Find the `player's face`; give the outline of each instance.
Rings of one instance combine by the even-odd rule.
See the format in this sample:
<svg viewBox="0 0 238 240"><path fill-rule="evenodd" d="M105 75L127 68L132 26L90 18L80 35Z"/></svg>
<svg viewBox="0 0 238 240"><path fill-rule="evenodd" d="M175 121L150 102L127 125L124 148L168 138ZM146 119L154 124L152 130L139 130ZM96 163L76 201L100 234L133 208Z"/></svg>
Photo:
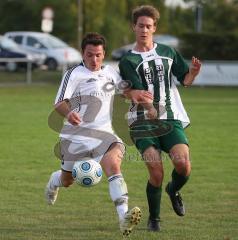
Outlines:
<svg viewBox="0 0 238 240"><path fill-rule="evenodd" d="M91 44L87 44L85 48L83 54L83 59L85 64L88 69L92 71L96 71L100 70L102 65L105 54L105 52L102 45L99 45L95 46Z"/></svg>
<svg viewBox="0 0 238 240"><path fill-rule="evenodd" d="M136 24L134 24L133 29L135 33L137 43L143 45L147 45L153 42L153 34L156 30L156 27L152 18L146 16L142 16L138 18Z"/></svg>

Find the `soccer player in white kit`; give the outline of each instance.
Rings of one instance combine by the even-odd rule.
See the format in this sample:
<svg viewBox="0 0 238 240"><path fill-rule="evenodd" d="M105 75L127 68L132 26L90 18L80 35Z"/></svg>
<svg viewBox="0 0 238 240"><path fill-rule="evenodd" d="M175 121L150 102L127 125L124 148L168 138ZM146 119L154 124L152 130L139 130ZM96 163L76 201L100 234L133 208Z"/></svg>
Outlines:
<svg viewBox="0 0 238 240"><path fill-rule="evenodd" d="M60 133L60 140L61 170L53 172L45 189L45 194L48 204L52 205L55 203L58 193L59 187L68 187L73 184L72 171L73 165L75 161L86 158L91 158L100 163L106 176L108 177L110 197L115 204L119 219L120 229L124 235L129 235L134 226L140 221L141 216L141 212L139 208L135 207L128 211L128 193L126 183L121 173L121 163L125 149L123 142L114 132L112 128L112 105L116 87L122 82L121 77L110 65L102 66L105 53L105 41L104 37L97 33L88 33L84 38L81 44L83 56L83 62L67 71L63 78L56 97L55 104L55 110L67 119Z"/></svg>

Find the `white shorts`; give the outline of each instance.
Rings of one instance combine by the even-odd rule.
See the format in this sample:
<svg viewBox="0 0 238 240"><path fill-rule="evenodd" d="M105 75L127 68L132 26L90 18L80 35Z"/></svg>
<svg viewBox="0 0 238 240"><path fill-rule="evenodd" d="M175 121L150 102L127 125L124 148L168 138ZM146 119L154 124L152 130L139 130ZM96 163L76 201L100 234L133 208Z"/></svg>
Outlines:
<svg viewBox="0 0 238 240"><path fill-rule="evenodd" d="M108 150L113 143L119 143L121 146L122 153L124 154L125 150L125 146L120 138L114 135L114 138L110 139L103 140L103 141L96 139L84 137L82 137L82 139L77 141L77 142L62 138L60 139L59 150L59 154L61 162L61 169L71 172L74 164L77 161L87 159L92 159L98 162L100 162L104 155Z"/></svg>

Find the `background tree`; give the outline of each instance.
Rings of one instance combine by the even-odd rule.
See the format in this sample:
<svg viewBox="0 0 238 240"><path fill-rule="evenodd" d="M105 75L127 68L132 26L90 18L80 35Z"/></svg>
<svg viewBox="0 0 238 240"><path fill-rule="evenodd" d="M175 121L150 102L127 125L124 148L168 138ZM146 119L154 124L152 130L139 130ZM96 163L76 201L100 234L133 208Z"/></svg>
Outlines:
<svg viewBox="0 0 238 240"><path fill-rule="evenodd" d="M54 11L54 25L52 34L54 34L58 36L64 40L69 43L75 43L75 38L77 30L77 6L74 0L61 0L59 5L59 2L55 0L43 0L39 1L35 0L25 0L21 1L17 0L0 0L0 14L1 18L0 25L0 33L3 34L8 31L41 31L41 27L42 11L46 6L52 7Z"/></svg>
<svg viewBox="0 0 238 240"><path fill-rule="evenodd" d="M178 7L174 8L165 7L164 0L96 0L81 0L83 3L83 11L84 15L83 32L96 31L106 36L108 43L108 57L110 54L111 50L120 46L134 41L134 35L131 29L131 10L138 5L150 4L159 9L161 16L156 33L168 33L183 38L184 33L195 33L195 27L194 19L195 12L195 8L183 9ZM0 14L1 18L0 25L0 35L8 31L20 31L24 30L29 31L41 31L41 19L42 10L47 6L52 7L55 13L53 30L52 34L59 37L74 47L78 48L78 2L75 0L60 0L60 2L56 0L0 0ZM238 1L234 0L229 2L225 0L183 0L187 2L194 2L197 4L202 4L203 10L203 19L202 32L217 33L225 35L228 34L238 34Z"/></svg>

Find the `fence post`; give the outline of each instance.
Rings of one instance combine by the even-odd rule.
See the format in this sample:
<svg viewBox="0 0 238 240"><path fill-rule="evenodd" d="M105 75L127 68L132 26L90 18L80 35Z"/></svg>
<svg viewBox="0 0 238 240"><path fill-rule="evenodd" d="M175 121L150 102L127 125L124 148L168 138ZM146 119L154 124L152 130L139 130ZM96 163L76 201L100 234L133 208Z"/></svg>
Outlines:
<svg viewBox="0 0 238 240"><path fill-rule="evenodd" d="M27 63L27 77L26 75L27 84L31 84L32 82L32 63L33 62L29 61Z"/></svg>

